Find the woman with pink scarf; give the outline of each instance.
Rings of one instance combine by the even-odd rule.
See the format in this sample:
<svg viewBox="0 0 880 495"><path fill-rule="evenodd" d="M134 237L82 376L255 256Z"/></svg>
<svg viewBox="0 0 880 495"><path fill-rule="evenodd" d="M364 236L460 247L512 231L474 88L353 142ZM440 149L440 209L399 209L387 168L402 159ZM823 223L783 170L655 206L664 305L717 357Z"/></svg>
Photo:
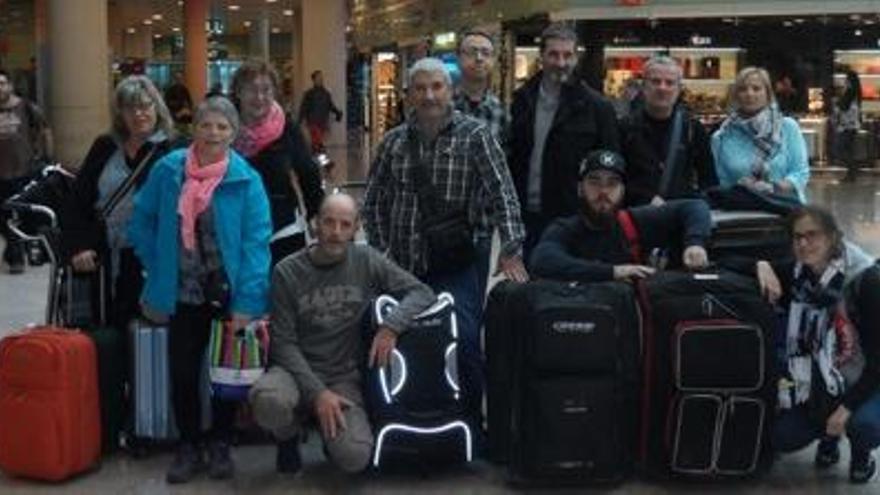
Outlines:
<svg viewBox="0 0 880 495"><path fill-rule="evenodd" d="M128 233L130 241L145 270L145 281L141 299L144 315L156 321L169 320L169 357L173 407L180 438L177 454L166 475L168 483L185 483L206 469L212 479L228 479L234 475L234 467L229 450L229 440L237 403L212 399L212 429L207 435L202 433L199 387L203 358L209 340L211 321L216 318L230 318L234 327L243 328L250 320L266 313L268 306L271 222L267 197L259 176L242 157L230 149L239 126L237 111L226 98L216 97L202 102L197 108L194 119L194 142L188 149L172 152L157 162L136 196ZM206 447L207 463L201 450Z"/></svg>
<svg viewBox="0 0 880 495"><path fill-rule="evenodd" d="M273 235L271 241L272 265L304 246L307 221L316 213L323 196L319 168L312 159L294 119L289 119L275 98L278 93L278 77L271 65L262 61L245 62L235 73L232 84L231 95L241 114L242 128L234 144L234 149L244 156L261 177L269 198L273 224Z"/></svg>

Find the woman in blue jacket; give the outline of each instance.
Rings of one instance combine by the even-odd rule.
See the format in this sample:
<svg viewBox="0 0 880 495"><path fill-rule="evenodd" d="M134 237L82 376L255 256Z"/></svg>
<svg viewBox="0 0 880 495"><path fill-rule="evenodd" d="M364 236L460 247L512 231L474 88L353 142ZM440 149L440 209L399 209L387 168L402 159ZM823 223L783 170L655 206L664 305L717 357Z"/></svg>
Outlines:
<svg viewBox="0 0 880 495"><path fill-rule="evenodd" d="M733 111L712 136L711 146L719 182L722 187L729 187L739 184L757 191L796 196L802 204L806 202L805 190L810 174L806 144L797 122L791 118L783 116L775 102L769 76L766 70L756 67L747 67L739 72L735 81L733 99Z"/></svg>
<svg viewBox="0 0 880 495"><path fill-rule="evenodd" d="M211 319L230 314L233 326L240 328L267 311L269 278L271 221L268 200L259 175L230 146L239 127L238 115L233 105L224 98L215 96L200 104L194 117L194 142L188 149L172 152L154 165L146 182L137 194L128 236L147 273L141 299L145 316L161 321L169 317L169 354L174 412L181 438L177 454L165 477L170 484L187 482L206 467L201 450L199 384L202 360L209 339ZM235 470L229 454L229 435L234 417L235 404L214 399L212 432L208 440L208 472L213 479L231 478Z"/></svg>

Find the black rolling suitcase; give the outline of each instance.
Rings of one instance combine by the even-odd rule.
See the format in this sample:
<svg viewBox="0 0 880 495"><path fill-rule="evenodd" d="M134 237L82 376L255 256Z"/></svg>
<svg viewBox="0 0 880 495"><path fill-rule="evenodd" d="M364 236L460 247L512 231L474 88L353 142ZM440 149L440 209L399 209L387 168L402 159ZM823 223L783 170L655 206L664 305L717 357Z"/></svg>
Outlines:
<svg viewBox="0 0 880 495"><path fill-rule="evenodd" d="M775 405L775 379L773 375L773 335L777 319L771 307L761 298L754 280L731 273L699 274L663 271L650 279L643 285L646 310L646 357L644 371L640 455L648 472L657 476L678 475L707 478L744 477L762 472L772 461L768 443L768 433Z"/></svg>
<svg viewBox="0 0 880 495"><path fill-rule="evenodd" d="M708 249L711 258L723 266L727 260L741 258L776 260L784 259L791 256L791 243L784 216L758 211L732 211L712 210L712 237Z"/></svg>
<svg viewBox="0 0 880 495"><path fill-rule="evenodd" d="M489 363L489 426L490 448L502 457L506 446L512 482L555 485L622 481L632 467L637 419L637 393L640 329L639 314L631 288L625 284L609 283L583 286L553 282L534 282L520 285L504 284L496 287L491 296L487 325L487 359ZM504 414L508 404L509 415Z"/></svg>
<svg viewBox="0 0 880 495"><path fill-rule="evenodd" d="M371 370L367 373L367 400L376 437L372 464L374 468L386 470L415 470L426 472L442 467L470 462L473 454L473 435L466 421L457 373L457 325L452 295L442 292L435 304L416 318L406 332L401 335L392 354L391 362L385 367ZM374 305L374 321L377 326L397 303L391 296L379 296Z"/></svg>

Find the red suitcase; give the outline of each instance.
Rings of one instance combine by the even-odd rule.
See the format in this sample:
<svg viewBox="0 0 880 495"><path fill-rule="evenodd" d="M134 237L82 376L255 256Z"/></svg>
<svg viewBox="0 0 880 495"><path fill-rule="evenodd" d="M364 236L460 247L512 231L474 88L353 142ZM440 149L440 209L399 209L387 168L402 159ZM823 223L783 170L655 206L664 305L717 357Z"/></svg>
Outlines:
<svg viewBox="0 0 880 495"><path fill-rule="evenodd" d="M0 343L0 468L9 475L52 481L59 481L96 466L100 462L101 440L96 348L91 338L81 332L47 326L4 338Z"/></svg>

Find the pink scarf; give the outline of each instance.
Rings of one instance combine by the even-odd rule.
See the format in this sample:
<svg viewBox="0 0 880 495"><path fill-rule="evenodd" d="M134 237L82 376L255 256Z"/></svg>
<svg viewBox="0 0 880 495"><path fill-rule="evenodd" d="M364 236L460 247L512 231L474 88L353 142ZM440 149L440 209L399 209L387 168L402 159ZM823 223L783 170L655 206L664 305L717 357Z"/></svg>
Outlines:
<svg viewBox="0 0 880 495"><path fill-rule="evenodd" d="M273 102L267 115L259 122L250 126L242 126L233 148L246 157L251 157L257 154L280 137L284 129L286 121L283 110L277 102Z"/></svg>
<svg viewBox="0 0 880 495"><path fill-rule="evenodd" d="M178 204L178 212L181 217L181 234L184 247L190 251L194 250L196 245L195 232L195 224L197 216L207 209L210 204L213 193L227 171L229 160L229 154L225 155L220 161L200 166L195 151L195 143L187 151L185 169L185 178Z"/></svg>

